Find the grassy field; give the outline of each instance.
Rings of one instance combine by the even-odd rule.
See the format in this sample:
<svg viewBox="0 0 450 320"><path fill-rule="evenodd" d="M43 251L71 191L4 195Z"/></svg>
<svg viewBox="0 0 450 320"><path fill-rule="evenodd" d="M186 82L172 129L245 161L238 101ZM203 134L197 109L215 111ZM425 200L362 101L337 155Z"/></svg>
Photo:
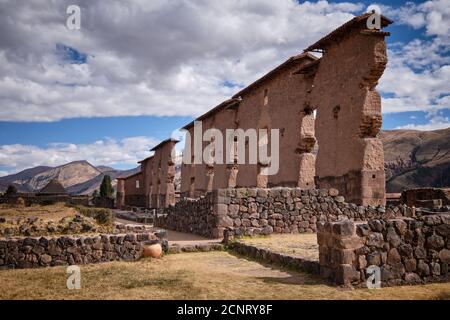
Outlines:
<svg viewBox="0 0 450 320"><path fill-rule="evenodd" d="M0 271L0 299L204 299L450 299L450 283L386 288L372 290L364 289L352 290L332 287L312 276L300 273L269 268L255 262L224 252L206 252L169 255L161 259L144 259L137 262L118 262L81 266L81 290L67 290L65 267L57 267L41 269L6 270Z"/></svg>
<svg viewBox="0 0 450 320"><path fill-rule="evenodd" d="M300 234L273 234L267 237L254 237L244 238L242 241L246 243L257 247L269 249L274 252L282 253L297 257L305 258L317 261L319 260L319 250L317 242L317 234Z"/></svg>
<svg viewBox="0 0 450 320"><path fill-rule="evenodd" d="M60 219L66 217L70 217L74 216L77 212L75 209L67 206L63 203L57 203L53 205L36 205L21 207L16 207L4 204L0 204L0 217L21 219L34 217L35 218L40 218L44 220L55 220Z"/></svg>
<svg viewBox="0 0 450 320"><path fill-rule="evenodd" d="M69 206L63 203L58 203L50 205L14 206L4 204L0 204L0 236L33 236L89 233L112 232L114 228L114 220L113 215L108 209L94 208L90 208L81 206L75 207Z"/></svg>

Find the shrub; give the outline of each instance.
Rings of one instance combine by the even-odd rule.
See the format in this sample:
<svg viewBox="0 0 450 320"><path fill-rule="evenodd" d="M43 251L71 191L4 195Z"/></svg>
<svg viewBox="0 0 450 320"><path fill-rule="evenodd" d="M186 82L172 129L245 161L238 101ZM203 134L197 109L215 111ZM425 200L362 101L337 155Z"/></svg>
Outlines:
<svg viewBox="0 0 450 320"><path fill-rule="evenodd" d="M22 197L18 197L16 201L16 206L20 208L26 207L25 206L25 201Z"/></svg>
<svg viewBox="0 0 450 320"><path fill-rule="evenodd" d="M93 218L100 224L105 225L112 225L114 222L114 215L110 209L102 208L97 208L87 207L79 205L75 205L77 206L73 206L79 213L85 216Z"/></svg>

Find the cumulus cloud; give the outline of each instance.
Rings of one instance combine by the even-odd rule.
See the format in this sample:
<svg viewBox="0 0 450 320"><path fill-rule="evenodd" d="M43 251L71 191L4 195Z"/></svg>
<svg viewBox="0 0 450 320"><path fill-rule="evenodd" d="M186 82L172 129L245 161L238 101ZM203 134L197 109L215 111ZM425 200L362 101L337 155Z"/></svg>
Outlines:
<svg viewBox="0 0 450 320"><path fill-rule="evenodd" d="M430 117L430 121L426 124L409 124L402 126L397 127L396 129L405 129L416 130L427 131L432 130L445 129L450 127L450 121L448 117L444 117L440 115L437 115Z"/></svg>
<svg viewBox="0 0 450 320"><path fill-rule="evenodd" d="M89 144L53 143L45 147L41 147L30 145L17 144L0 146L0 167L4 167L8 168L8 172L4 171L2 174L17 172L26 168L43 165L50 166L58 166L72 161L85 160L96 166L102 165L114 166L116 164L127 164L131 166L137 166L137 161L141 160L149 155L149 150L159 142L157 139L151 137L140 136L127 138L121 140L109 139L99 140Z"/></svg>
<svg viewBox="0 0 450 320"><path fill-rule="evenodd" d="M0 24L0 120L15 121L53 121L65 118L130 115L199 115L235 93L239 87L248 84L290 56L300 53L307 46L363 10L363 5L354 3L298 2L293 0L227 1L118 1L75 1L81 7L81 30L75 31L68 30L65 25L66 7L74 1L45 1L31 0L26 2L6 1L0 3L2 17ZM60 45L75 49L86 56L86 63L70 63ZM237 86L224 86L225 81Z"/></svg>
<svg viewBox="0 0 450 320"><path fill-rule="evenodd" d="M412 111L425 111L433 113L440 109L449 109L450 89L448 83L450 83L450 39L449 35L450 23L450 4L448 0L436 0L418 4L411 2L397 8L386 6L381 6L382 13L394 19L396 23L407 25L415 29L424 28L426 33L429 37L425 39L415 39L407 43L397 43L390 46L388 54L389 58L388 66L380 82L379 90L387 96L383 100L383 112L388 113ZM436 126L436 123L430 123L430 127Z"/></svg>

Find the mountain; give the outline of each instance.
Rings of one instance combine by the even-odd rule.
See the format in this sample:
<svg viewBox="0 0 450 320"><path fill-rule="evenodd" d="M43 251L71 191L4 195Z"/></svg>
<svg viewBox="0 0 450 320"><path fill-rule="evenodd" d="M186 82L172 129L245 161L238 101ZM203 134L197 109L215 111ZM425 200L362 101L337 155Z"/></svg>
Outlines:
<svg viewBox="0 0 450 320"><path fill-rule="evenodd" d="M113 169L108 171L104 171L95 177L91 179L75 185L73 185L68 188L67 189L70 194L83 195L88 195L92 194L95 190L99 190L102 180L105 175L109 175L112 179L112 184L114 188L117 184L116 177L125 177L131 175L140 171L140 167L138 167L130 170L117 170Z"/></svg>
<svg viewBox="0 0 450 320"><path fill-rule="evenodd" d="M386 186L387 192L400 192L406 188L429 187L446 187L450 186L450 128L431 131L399 130L382 131L380 135L383 142L385 157L386 179Z"/></svg>
<svg viewBox="0 0 450 320"><path fill-rule="evenodd" d="M116 183L115 178L119 176L125 176L136 172L139 168L128 170L116 170L110 167L102 166L98 168L85 161L77 161L56 167L49 167L41 166L25 170L13 175L0 177L0 192L4 192L10 184L15 185L19 192L36 192L40 190L52 180L57 179L67 190L71 194L77 195L84 194L91 194L94 190L99 188L104 175L110 175L113 179L113 186Z"/></svg>

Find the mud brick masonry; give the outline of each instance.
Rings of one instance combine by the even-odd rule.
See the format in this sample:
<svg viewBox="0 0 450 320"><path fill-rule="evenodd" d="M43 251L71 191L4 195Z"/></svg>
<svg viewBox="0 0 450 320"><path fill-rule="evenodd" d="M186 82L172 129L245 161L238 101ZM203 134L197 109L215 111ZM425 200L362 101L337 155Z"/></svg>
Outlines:
<svg viewBox="0 0 450 320"><path fill-rule="evenodd" d="M222 159L224 164L181 164L181 198L199 198L217 189L247 187L270 188L279 186L288 187L335 189L349 201L359 205L376 205L385 204L385 188L384 155L381 141L378 137L382 122L380 96L375 88L387 64L385 36L389 34L377 29L367 29L366 22L370 14L365 14L352 19L304 50L304 52L292 57L230 98L196 119L202 122L202 134L207 130L213 128L221 131L224 137L226 129L268 129L278 129L280 134L279 167L278 174L265 176L262 171L269 164L261 162L254 164L239 164L236 158L232 164L226 164L226 159ZM119 179L117 201L118 207L133 206L152 208L165 208L175 203L173 182L174 170L172 151L176 141L169 138L153 149L154 155L140 162L141 172L130 177ZM194 137L194 121L183 127ZM392 21L381 16L381 28L389 25ZM210 145L214 148L214 140L203 143L203 147ZM317 159L311 151L318 145ZM311 53L321 52L320 58Z"/></svg>

